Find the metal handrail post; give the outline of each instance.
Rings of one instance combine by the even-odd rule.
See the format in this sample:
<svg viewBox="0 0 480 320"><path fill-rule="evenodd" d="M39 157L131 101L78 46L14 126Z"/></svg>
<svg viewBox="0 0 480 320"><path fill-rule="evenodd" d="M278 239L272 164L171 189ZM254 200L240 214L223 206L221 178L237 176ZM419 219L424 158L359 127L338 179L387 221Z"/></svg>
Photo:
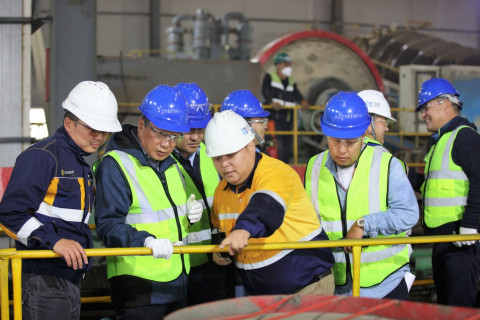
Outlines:
<svg viewBox="0 0 480 320"><path fill-rule="evenodd" d="M12 272L13 294L13 311L15 320L22 320L22 299L21 284L22 258L13 258L11 262L12 264Z"/></svg>
<svg viewBox="0 0 480 320"><path fill-rule="evenodd" d="M9 258L1 258L0 261L0 297L1 319L4 320L9 320L9 302L8 279L8 274Z"/></svg>
<svg viewBox="0 0 480 320"><path fill-rule="evenodd" d="M294 161L294 165L297 165L298 163L298 124L297 120L298 110L296 105L293 109L293 151Z"/></svg>
<svg viewBox="0 0 480 320"><path fill-rule="evenodd" d="M353 255L353 272L352 295L356 297L360 297L360 279L361 251L362 247L357 245L352 247Z"/></svg>

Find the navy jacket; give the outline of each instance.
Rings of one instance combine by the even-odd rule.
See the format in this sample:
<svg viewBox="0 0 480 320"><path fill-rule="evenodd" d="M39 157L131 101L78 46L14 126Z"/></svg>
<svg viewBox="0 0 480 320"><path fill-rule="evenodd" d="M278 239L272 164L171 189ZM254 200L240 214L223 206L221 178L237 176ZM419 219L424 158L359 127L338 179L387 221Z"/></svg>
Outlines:
<svg viewBox="0 0 480 320"><path fill-rule="evenodd" d="M49 138L32 145L18 156L7 188L0 204L0 221L7 230L8 234L16 239L16 246L18 250L32 249L36 250L47 249L51 250L58 240L63 238L77 241L84 248L93 248L92 234L87 223L93 203L92 176L89 164L84 160L84 156L89 155L77 146L62 126ZM68 266L63 259L51 259L24 259L23 264L23 272L52 275L61 277L75 283L79 283L90 264L84 266L79 270L74 270Z"/></svg>

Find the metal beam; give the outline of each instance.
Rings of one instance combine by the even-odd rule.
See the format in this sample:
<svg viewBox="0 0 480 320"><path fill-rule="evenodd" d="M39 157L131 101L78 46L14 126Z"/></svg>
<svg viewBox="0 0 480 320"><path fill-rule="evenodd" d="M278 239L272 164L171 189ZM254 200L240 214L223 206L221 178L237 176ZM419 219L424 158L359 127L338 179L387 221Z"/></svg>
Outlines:
<svg viewBox="0 0 480 320"><path fill-rule="evenodd" d="M81 81L88 80L96 80L96 0L72 1L61 1L51 0L51 6L53 19L51 35L50 76L50 100L47 115L47 119L50 135L63 124L63 112L62 103L72 88Z"/></svg>

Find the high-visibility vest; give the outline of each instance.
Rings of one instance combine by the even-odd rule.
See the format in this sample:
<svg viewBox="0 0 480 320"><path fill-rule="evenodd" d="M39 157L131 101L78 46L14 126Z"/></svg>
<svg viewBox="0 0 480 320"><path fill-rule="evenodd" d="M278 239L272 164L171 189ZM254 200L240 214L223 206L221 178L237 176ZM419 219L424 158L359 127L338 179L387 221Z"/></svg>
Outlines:
<svg viewBox="0 0 480 320"><path fill-rule="evenodd" d="M387 199L389 168L392 155L376 147L366 146L361 154L353 177L347 193L346 202L346 210L342 211L337 192L337 187L335 179L325 165L327 158L328 150L311 158L308 164L305 179L305 187L320 217L322 224L330 240L336 240L344 238L350 228L359 218L368 214L387 211ZM404 243L400 245L389 245L371 246L362 248L360 272L361 272L360 287L370 287L380 283L391 274L405 265L409 262L408 248ZM347 258L351 262L352 258L344 253L342 248L332 248L335 258L335 264L333 268L336 286L346 284ZM398 235L393 235L390 237L405 236L405 231ZM380 233L377 238L387 238Z"/></svg>
<svg viewBox="0 0 480 320"><path fill-rule="evenodd" d="M188 221L186 213L186 200L185 185L180 170L176 164L168 168L164 173L169 189L165 190L156 172L152 167L143 165L133 156L121 151L113 151L104 155L114 159L121 169L128 182L132 196L132 201L125 222L139 231L147 231L158 239L169 239L173 242L178 241L186 241L188 233ZM190 267L189 255L175 254L169 260L163 259L154 259L152 255L144 256L117 256L107 257L107 274L108 278L120 275L130 275L154 281L165 282L174 280L182 273L183 267L188 274Z"/></svg>
<svg viewBox="0 0 480 320"><path fill-rule="evenodd" d="M202 202L204 208L201 220L189 227L188 242L189 245L210 245L212 237L211 234L210 211L213 201L215 190L219 182L219 177L211 158L206 155L206 151L205 145L201 142L198 156L200 165L200 171L204 194L198 190L193 180L185 169L177 159L177 162L181 171L185 178L187 196L191 194L194 194L197 200ZM192 268L206 263L208 260L208 256L204 253L199 253L197 254L190 254L190 261Z"/></svg>
<svg viewBox="0 0 480 320"><path fill-rule="evenodd" d="M370 138L367 136L365 136L364 141L365 144L369 144L372 146L378 147L382 148L385 152L390 152L385 147L385 146L378 141ZM406 163L402 160L397 158L397 159L401 164L403 167L405 172L408 173L407 171L407 167Z"/></svg>
<svg viewBox="0 0 480 320"><path fill-rule="evenodd" d="M261 160L259 161L252 180L252 186L239 193L235 193L227 188L227 182L222 179L216 190L214 208L215 214L212 218L213 224L219 227L228 236L235 225L237 219L249 204L249 199L256 193L265 193L276 199L285 209L285 215L282 223L274 233L267 237L249 239L249 244L260 244L282 242L293 242L310 241L322 232L322 228L313 208L296 172L283 162L263 154ZM275 263L294 250L285 248L284 250L242 251L235 255L235 267L245 270L258 269ZM289 188L285 188L285 180L290 182Z"/></svg>
<svg viewBox="0 0 480 320"><path fill-rule="evenodd" d="M293 107L297 105L293 93L295 81L293 81L292 77L288 77L288 83L286 89L283 85L282 81L276 72L269 72L271 80L270 85L272 92L272 102L276 102L282 106L289 107ZM285 118L285 122L290 122L292 118L292 110L282 110L278 111L272 110L272 114L282 113Z"/></svg>
<svg viewBox="0 0 480 320"><path fill-rule="evenodd" d="M443 134L434 146L432 146L425 158L425 180L421 188L424 207L423 211L424 215L424 222L428 228L435 228L450 222L461 220L466 206L469 187L469 182L467 177L462 168L454 163L452 157L452 150L455 139L459 131L463 128L471 128L467 126L460 126L454 130Z"/></svg>

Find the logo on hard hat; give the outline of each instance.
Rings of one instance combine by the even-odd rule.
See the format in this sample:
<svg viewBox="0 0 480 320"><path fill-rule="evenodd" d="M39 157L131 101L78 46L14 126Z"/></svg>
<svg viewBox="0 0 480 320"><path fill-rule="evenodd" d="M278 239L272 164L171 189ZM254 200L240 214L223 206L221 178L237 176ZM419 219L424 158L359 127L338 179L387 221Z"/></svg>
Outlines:
<svg viewBox="0 0 480 320"><path fill-rule="evenodd" d="M242 135L245 135L249 133L248 127L244 127L240 129L242 130L241 131Z"/></svg>

